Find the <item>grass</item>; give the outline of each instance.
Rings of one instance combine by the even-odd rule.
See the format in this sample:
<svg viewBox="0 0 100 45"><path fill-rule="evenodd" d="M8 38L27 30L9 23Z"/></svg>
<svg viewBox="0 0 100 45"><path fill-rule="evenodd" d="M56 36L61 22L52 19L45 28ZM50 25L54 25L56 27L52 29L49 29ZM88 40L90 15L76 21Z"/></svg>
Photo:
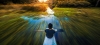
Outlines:
<svg viewBox="0 0 100 45"><path fill-rule="evenodd" d="M66 37L63 38L63 40L72 40L71 42L69 41L65 41L70 43L63 44L65 45L68 44L68 45L72 44L73 45L79 45L77 44L82 45L84 45L88 44L86 45L96 44L100 44L99 41L100 41L99 36L100 38L99 34L100 35L99 31L100 32L99 28L100 30L100 19L99 21L100 17L100 12L99 14L100 8L80 8L82 9L76 8L54 8L55 12L55 14L58 18L59 17L60 22L64 30L65 28L66 32ZM64 18L64 17L68 19L60 19L61 17ZM83 44L82 41L85 41ZM78 41L75 41L76 40ZM78 42L79 41L81 42ZM75 42L77 43L74 43Z"/></svg>
<svg viewBox="0 0 100 45"><path fill-rule="evenodd" d="M98 35L100 35L99 31L100 32L99 28L100 30L100 8L57 8L57 7L53 9L55 13L54 15L56 16L60 23L62 28L63 28L65 32L61 33L59 33L60 43L62 45L99 45L100 39L99 40L100 36ZM39 21L35 21L35 22L31 20L30 21L24 20L19 17L23 16L32 17L43 15L47 15L47 13L45 12L38 12L28 11L22 10L18 10L12 9L14 10L8 9L10 10L6 9L1 9L0 12L0 45L12 45L10 44L15 45L41 45L43 44L44 36L45 38L45 33L43 32L34 32L34 30L45 29L47 24L43 21L37 22Z"/></svg>

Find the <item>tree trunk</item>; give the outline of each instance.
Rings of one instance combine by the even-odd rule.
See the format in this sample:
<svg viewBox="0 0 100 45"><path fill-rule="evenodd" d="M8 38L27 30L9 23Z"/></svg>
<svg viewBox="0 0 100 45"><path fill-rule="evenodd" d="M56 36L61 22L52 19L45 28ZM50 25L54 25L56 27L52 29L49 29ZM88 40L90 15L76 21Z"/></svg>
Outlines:
<svg viewBox="0 0 100 45"><path fill-rule="evenodd" d="M97 7L98 5L100 1L100 0L98 0L96 4Z"/></svg>

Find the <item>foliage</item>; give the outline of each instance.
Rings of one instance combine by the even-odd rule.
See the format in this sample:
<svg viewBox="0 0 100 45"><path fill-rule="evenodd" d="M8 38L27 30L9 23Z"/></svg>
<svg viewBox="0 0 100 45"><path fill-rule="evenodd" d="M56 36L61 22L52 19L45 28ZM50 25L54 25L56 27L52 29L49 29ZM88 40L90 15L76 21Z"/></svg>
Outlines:
<svg viewBox="0 0 100 45"><path fill-rule="evenodd" d="M8 4L12 2L13 3L17 3L21 4L26 3L32 3L34 1L32 0L0 0L0 4L4 4L4 5Z"/></svg>
<svg viewBox="0 0 100 45"><path fill-rule="evenodd" d="M31 11L46 11L46 7L44 6L39 6L41 5L37 6L24 6L20 9L22 10Z"/></svg>
<svg viewBox="0 0 100 45"><path fill-rule="evenodd" d="M86 1L79 1L75 2L76 6L79 6L86 7L90 6L90 3Z"/></svg>
<svg viewBox="0 0 100 45"><path fill-rule="evenodd" d="M92 6L95 6L98 0L86 0L92 4Z"/></svg>
<svg viewBox="0 0 100 45"><path fill-rule="evenodd" d="M90 3L86 1L81 1L71 2L59 1L58 2L57 7L89 7L90 5Z"/></svg>
<svg viewBox="0 0 100 45"><path fill-rule="evenodd" d="M98 0L53 0L54 1L53 6L54 7L57 2L58 1L58 6L63 5L61 6L66 7L66 4L68 6L72 6L70 7L78 5L74 3L71 2L74 2L78 3L80 5L81 5L83 4L80 4L81 2L80 2L80 3L76 1L80 1L85 1L90 2L92 6L95 6ZM0 4L6 4L4 5L12 3L17 4L15 3L19 4L32 3L34 3L38 1L39 0L0 0ZM82 2L83 3L84 3L86 2Z"/></svg>

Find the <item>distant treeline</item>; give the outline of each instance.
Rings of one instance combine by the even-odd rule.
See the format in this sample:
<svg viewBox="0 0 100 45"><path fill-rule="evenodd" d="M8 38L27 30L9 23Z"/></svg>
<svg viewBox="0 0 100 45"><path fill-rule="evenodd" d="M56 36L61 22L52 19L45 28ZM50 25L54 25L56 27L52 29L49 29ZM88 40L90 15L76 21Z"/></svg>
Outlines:
<svg viewBox="0 0 100 45"><path fill-rule="evenodd" d="M86 0L92 4L90 5L96 6L98 0ZM99 1L99 3L100 3L100 2Z"/></svg>
<svg viewBox="0 0 100 45"><path fill-rule="evenodd" d="M0 0L0 4L4 4L5 5L11 3L23 4L24 3L32 3L33 0Z"/></svg>
<svg viewBox="0 0 100 45"><path fill-rule="evenodd" d="M98 0L57 0L58 4L57 2L57 6L74 6L72 5L77 6L82 5L83 7L83 5L87 6L90 5L91 4L92 6L96 6ZM4 5L13 3L16 4L17 3L18 4L31 3L37 2L39 0L0 0L0 4L4 4ZM69 3L72 2L74 3ZM77 1L78 1L78 2L77 3ZM99 3L100 5L100 2ZM90 4L89 4L89 3L90 3Z"/></svg>

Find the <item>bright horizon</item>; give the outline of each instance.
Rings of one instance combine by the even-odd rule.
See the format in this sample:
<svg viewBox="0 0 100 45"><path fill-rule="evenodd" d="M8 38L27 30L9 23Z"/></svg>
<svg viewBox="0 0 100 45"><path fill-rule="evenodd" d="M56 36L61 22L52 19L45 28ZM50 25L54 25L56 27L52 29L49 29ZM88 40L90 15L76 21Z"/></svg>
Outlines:
<svg viewBox="0 0 100 45"><path fill-rule="evenodd" d="M40 2L46 2L48 0L37 0Z"/></svg>

